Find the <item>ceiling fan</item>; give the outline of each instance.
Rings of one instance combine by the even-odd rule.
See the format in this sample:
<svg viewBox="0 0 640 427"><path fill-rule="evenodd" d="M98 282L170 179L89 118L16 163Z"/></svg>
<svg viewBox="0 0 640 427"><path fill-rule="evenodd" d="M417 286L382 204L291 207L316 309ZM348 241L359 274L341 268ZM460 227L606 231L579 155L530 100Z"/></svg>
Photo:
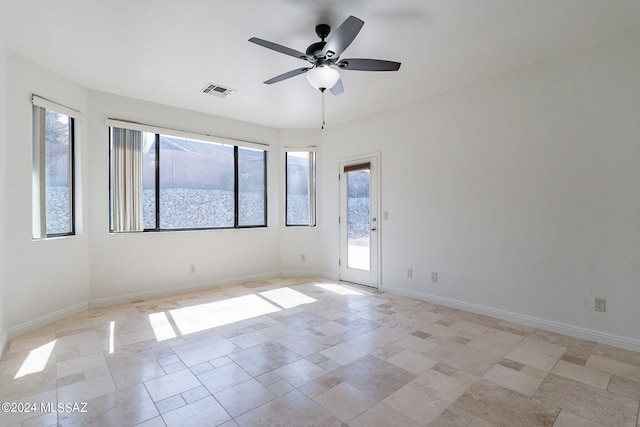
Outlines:
<svg viewBox="0 0 640 427"><path fill-rule="evenodd" d="M307 79L313 87L323 92L327 89L335 95L343 94L344 90L339 70L370 71L397 71L402 63L392 61L373 59L340 59L340 55L354 41L365 22L351 15L338 28L329 38L330 26L326 24L317 25L315 31L321 41L311 44L304 53L269 41L254 37L250 38L250 42L278 52L310 62L311 66L295 69L271 78L263 83L268 84L273 84L302 74L306 74Z"/></svg>

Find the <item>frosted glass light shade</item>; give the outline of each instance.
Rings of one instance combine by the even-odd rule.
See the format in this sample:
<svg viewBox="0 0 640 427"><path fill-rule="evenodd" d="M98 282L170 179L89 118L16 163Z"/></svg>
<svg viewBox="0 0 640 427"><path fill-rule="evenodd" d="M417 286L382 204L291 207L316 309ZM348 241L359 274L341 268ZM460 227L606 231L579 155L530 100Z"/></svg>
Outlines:
<svg viewBox="0 0 640 427"><path fill-rule="evenodd" d="M340 78L340 74L338 70L327 65L321 65L313 68L306 73L306 77L309 82L314 88L322 90L325 89L331 89L337 82Z"/></svg>

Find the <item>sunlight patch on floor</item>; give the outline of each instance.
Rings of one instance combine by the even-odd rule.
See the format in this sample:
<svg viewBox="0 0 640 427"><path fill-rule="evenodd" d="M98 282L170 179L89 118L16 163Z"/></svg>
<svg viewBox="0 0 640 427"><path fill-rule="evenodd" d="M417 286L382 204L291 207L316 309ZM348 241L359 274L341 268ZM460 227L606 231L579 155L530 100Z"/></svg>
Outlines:
<svg viewBox="0 0 640 427"><path fill-rule="evenodd" d="M149 320L157 341L162 341L174 338L177 336L165 312L160 312L156 313L149 314Z"/></svg>
<svg viewBox="0 0 640 427"><path fill-rule="evenodd" d="M27 357L16 374L14 380L30 374L41 372L43 371L51 355L57 340L54 340L50 342L30 351Z"/></svg>
<svg viewBox="0 0 640 427"><path fill-rule="evenodd" d="M362 295L364 294L348 287L336 284L330 283L320 283L314 285L316 286L340 295Z"/></svg>
<svg viewBox="0 0 640 427"><path fill-rule="evenodd" d="M293 308L303 304L308 304L316 302L317 300L297 291L294 290L288 287L281 288L260 292L260 295L268 299L279 306L285 309L289 308Z"/></svg>
<svg viewBox="0 0 640 427"><path fill-rule="evenodd" d="M259 316L279 311L279 308L256 295L247 295L204 304L203 304L171 310L169 312L182 335L185 335L240 321Z"/></svg>
<svg viewBox="0 0 640 427"><path fill-rule="evenodd" d="M110 323L109 342L109 354L113 354L114 353L115 345L115 321L111 321Z"/></svg>

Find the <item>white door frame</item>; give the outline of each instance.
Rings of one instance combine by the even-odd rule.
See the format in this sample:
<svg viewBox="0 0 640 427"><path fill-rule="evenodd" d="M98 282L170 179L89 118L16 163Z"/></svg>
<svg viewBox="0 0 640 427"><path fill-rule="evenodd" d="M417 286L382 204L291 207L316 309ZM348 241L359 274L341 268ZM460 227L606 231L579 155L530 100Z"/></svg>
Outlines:
<svg viewBox="0 0 640 427"><path fill-rule="evenodd" d="M339 214L340 218L339 233L339 257L340 261L339 272L339 279L354 282L379 289L381 276L381 241L382 223L380 214L381 199L380 184L381 152L374 152L342 158L338 159L339 187ZM370 208L370 218L376 218L375 224L371 223L371 228L375 228L375 239L371 239L371 242L376 243L371 245L371 263L370 276L366 279L366 283L359 283L364 280L357 281L347 275L347 256L346 249L347 245L342 241L346 236L347 219L346 214L347 210L346 201L346 180L343 173L344 167L365 162L371 162L371 181L375 183L374 193L371 198L375 201Z"/></svg>

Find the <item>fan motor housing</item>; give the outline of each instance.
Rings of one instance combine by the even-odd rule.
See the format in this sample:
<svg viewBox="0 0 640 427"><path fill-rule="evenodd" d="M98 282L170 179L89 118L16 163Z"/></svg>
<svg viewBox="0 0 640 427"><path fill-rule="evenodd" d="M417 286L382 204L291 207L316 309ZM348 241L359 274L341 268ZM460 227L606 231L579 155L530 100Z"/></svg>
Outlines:
<svg viewBox="0 0 640 427"><path fill-rule="evenodd" d="M317 35L322 41L311 44L306 50L306 54L312 56L316 58L321 58L325 56L322 52L324 47L326 43L325 40L328 36L331 29L329 25L325 24L320 24L315 27L315 31Z"/></svg>
<svg viewBox="0 0 640 427"><path fill-rule="evenodd" d="M308 48L307 47L306 54L317 58L324 56L322 53L324 47L326 43L326 42L322 41L311 44Z"/></svg>

